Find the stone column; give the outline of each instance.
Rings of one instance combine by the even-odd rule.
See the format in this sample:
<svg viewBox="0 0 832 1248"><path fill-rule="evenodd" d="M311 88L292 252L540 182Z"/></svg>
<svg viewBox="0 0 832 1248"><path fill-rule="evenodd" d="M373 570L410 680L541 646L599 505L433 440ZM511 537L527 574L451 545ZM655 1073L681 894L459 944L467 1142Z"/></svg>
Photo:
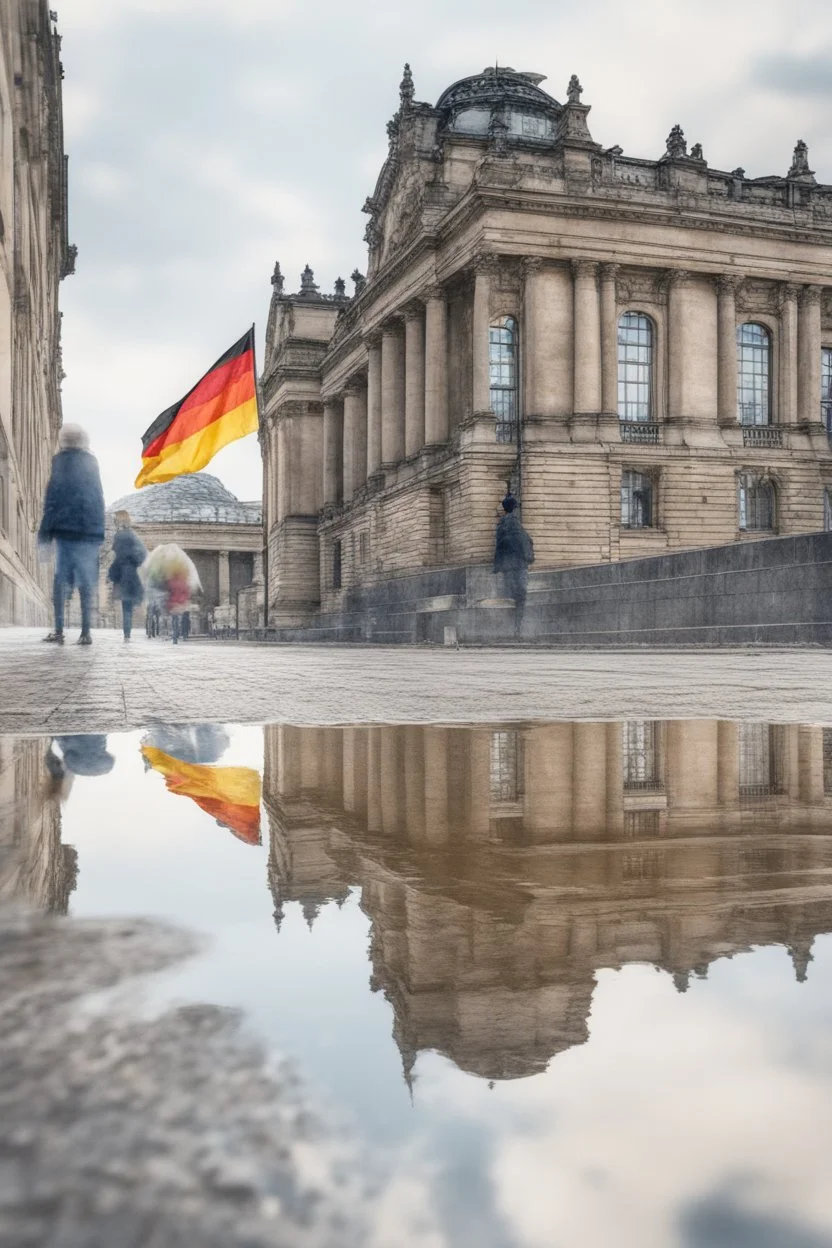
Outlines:
<svg viewBox="0 0 832 1248"><path fill-rule="evenodd" d="M253 557L253 583L262 584L264 579L263 572L263 555L262 551L255 551Z"/></svg>
<svg viewBox="0 0 832 1248"><path fill-rule="evenodd" d="M324 506L337 504L342 498L342 477L341 468L342 446L342 417L340 404L334 398L324 402L323 409L323 500Z"/></svg>
<svg viewBox="0 0 832 1248"><path fill-rule="evenodd" d="M290 513L289 483L290 479L288 456L290 441L287 420L284 416L277 425L275 430L277 450L277 509L276 520L279 525Z"/></svg>
<svg viewBox="0 0 832 1248"><path fill-rule="evenodd" d="M367 340L368 350L367 417L367 478L379 471L381 463L381 425L382 415L381 362L381 334L371 334Z"/></svg>
<svg viewBox="0 0 832 1248"><path fill-rule="evenodd" d="M618 417L618 326L616 280L619 266L614 264L602 264L601 269L601 366L602 376L601 399L601 410L606 414Z"/></svg>
<svg viewBox="0 0 832 1248"><path fill-rule="evenodd" d="M436 286L425 293L425 445L437 445L447 441L449 434L447 345L447 313L444 292Z"/></svg>
<svg viewBox="0 0 832 1248"><path fill-rule="evenodd" d="M448 780L449 729L428 726L424 731L425 834L425 838L429 843L444 844L449 836Z"/></svg>
<svg viewBox="0 0 832 1248"><path fill-rule="evenodd" d="M684 370L685 354L684 287L690 275L684 270L673 270L667 274L668 315L669 419L679 420L684 414ZM736 399L734 420L736 419Z"/></svg>
<svg viewBox="0 0 832 1248"><path fill-rule="evenodd" d="M406 457L417 454L422 448L425 442L425 331L424 310L420 307L410 308L405 312L405 452Z"/></svg>
<svg viewBox="0 0 832 1248"><path fill-rule="evenodd" d="M718 423L722 426L732 426L738 423L736 292L741 279L733 275L721 275L717 278L718 314Z"/></svg>
<svg viewBox="0 0 832 1248"><path fill-rule="evenodd" d="M574 288L574 382L573 403L574 413L598 413L601 409L600 311L597 280L598 264L588 260L576 260L572 262Z"/></svg>
<svg viewBox="0 0 832 1248"><path fill-rule="evenodd" d="M607 724L600 722L581 722L574 725L573 740L573 825L576 836L592 836L601 834L606 826L607 742Z"/></svg>
<svg viewBox="0 0 832 1248"><path fill-rule="evenodd" d="M606 830L608 835L621 836L623 832L624 820L624 805L623 801L624 789L623 766L622 727L621 722L611 722L606 725Z"/></svg>
<svg viewBox="0 0 832 1248"><path fill-rule="evenodd" d="M801 289L799 300L798 347L798 421L802 424L818 424L821 419L821 286L806 286Z"/></svg>
<svg viewBox="0 0 832 1248"><path fill-rule="evenodd" d="M219 601L220 605L226 605L230 603L230 552L226 550L222 550L218 552L218 581Z"/></svg>
<svg viewBox="0 0 832 1248"><path fill-rule="evenodd" d="M360 382L355 381L348 384L344 393L343 475L343 498L345 502L351 501L356 491L364 484L367 458L367 412L366 391Z"/></svg>
<svg viewBox="0 0 832 1248"><path fill-rule="evenodd" d="M491 410L489 360L489 338L491 281L495 262L493 257L484 257L478 264L475 280L473 311L473 388L472 401L474 414L487 413Z"/></svg>
<svg viewBox="0 0 832 1248"><path fill-rule="evenodd" d="M724 810L732 810L737 806L739 798L739 739L737 722L722 720L718 722L717 734L718 750L717 775L717 790L719 807Z"/></svg>
<svg viewBox="0 0 832 1248"><path fill-rule="evenodd" d="M387 324L382 333L381 364L382 418L381 423L381 462L384 467L396 465L404 458L404 408L405 390L403 337L398 323Z"/></svg>
<svg viewBox="0 0 832 1248"><path fill-rule="evenodd" d="M542 326L540 320L540 291L543 262L540 257L526 257L523 262L524 285L523 292L523 325L522 330L524 410L528 415L540 415L543 404L540 380L540 368L542 360Z"/></svg>
<svg viewBox="0 0 832 1248"><path fill-rule="evenodd" d="M790 284L784 284L779 291L781 333L780 338L780 400L778 418L779 423L793 425L797 422L798 402L798 311L797 307L798 287Z"/></svg>

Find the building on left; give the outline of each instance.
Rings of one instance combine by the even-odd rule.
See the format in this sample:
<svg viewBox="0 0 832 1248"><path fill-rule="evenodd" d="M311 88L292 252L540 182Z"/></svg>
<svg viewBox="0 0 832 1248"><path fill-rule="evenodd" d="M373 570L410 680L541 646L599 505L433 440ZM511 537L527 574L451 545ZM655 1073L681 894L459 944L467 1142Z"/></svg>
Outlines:
<svg viewBox="0 0 832 1248"><path fill-rule="evenodd" d="M36 534L61 418L61 367L59 283L74 270L75 248L69 245L67 227L67 164L63 137L60 40L47 0L0 0L0 624L41 624L48 620L50 568L38 561Z"/></svg>

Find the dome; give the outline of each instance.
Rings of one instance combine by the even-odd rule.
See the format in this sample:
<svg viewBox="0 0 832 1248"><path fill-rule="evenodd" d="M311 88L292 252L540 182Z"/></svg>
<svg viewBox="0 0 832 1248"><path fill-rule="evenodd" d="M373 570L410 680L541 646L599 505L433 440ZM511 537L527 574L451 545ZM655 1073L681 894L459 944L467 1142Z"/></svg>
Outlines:
<svg viewBox="0 0 832 1248"><path fill-rule="evenodd" d="M509 67L490 66L480 73L460 80L448 88L439 99L435 108L444 114L443 123L446 130L485 137L495 110L500 113L507 127L508 138L537 141L555 138L557 122L562 110L560 104L539 87L539 83L545 80L544 75L516 71Z"/></svg>
<svg viewBox="0 0 832 1248"><path fill-rule="evenodd" d="M119 499L110 505L107 510L111 514L123 509L128 511L135 524L178 523L260 524L262 511L260 502L241 502L215 477L205 472L178 477L168 482L150 486Z"/></svg>

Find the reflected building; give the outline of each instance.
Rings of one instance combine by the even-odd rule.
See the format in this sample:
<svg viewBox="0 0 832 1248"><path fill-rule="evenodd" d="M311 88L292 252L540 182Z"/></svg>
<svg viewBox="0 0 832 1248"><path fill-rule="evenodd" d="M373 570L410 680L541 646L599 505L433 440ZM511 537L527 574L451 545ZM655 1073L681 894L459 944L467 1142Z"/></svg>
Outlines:
<svg viewBox="0 0 832 1248"><path fill-rule="evenodd" d="M74 847L61 844L61 818L59 801L47 793L47 775L44 764L46 744L43 740L18 740L0 737L0 896L21 899L38 908L51 913L66 914L77 877L77 854Z"/></svg>
<svg viewBox="0 0 832 1248"><path fill-rule="evenodd" d="M681 991L716 960L768 943L788 948L799 980L806 978L814 935L832 930L832 734L821 727L704 721L631 721L620 723L558 723L538 726L309 728L266 727L265 796L270 822L269 876L279 925L287 902L300 902L311 925L323 905L357 887L371 924L372 982L390 1000L406 1075L420 1050L437 1049L466 1070L493 1079L530 1075L545 1068L552 1055L585 1041L596 971L646 962L668 972Z"/></svg>

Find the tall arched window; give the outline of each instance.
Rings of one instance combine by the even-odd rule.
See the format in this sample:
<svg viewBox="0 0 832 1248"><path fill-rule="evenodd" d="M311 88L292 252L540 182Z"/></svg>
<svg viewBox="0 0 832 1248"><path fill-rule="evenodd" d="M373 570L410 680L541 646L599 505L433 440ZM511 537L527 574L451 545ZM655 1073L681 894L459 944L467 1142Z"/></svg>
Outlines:
<svg viewBox="0 0 832 1248"><path fill-rule="evenodd" d="M642 313L626 312L618 320L618 411L619 419L626 422L650 422L653 418L653 326L651 320Z"/></svg>
<svg viewBox="0 0 832 1248"><path fill-rule="evenodd" d="M824 347L821 354L821 418L825 426L830 442L832 442L832 348Z"/></svg>
<svg viewBox="0 0 832 1248"><path fill-rule="evenodd" d="M516 319L507 315L492 323L489 328L489 365L490 405L496 419L496 437L498 442L510 442L515 439L519 408L518 377L518 328Z"/></svg>
<svg viewBox="0 0 832 1248"><path fill-rule="evenodd" d="M737 327L738 407L738 418L741 425L768 425L771 421L771 339L768 331L764 326L754 323L744 323Z"/></svg>
<svg viewBox="0 0 832 1248"><path fill-rule="evenodd" d="M776 512L776 499L774 483L769 479L750 473L741 473L738 480L739 529L746 531L770 531L775 528Z"/></svg>

